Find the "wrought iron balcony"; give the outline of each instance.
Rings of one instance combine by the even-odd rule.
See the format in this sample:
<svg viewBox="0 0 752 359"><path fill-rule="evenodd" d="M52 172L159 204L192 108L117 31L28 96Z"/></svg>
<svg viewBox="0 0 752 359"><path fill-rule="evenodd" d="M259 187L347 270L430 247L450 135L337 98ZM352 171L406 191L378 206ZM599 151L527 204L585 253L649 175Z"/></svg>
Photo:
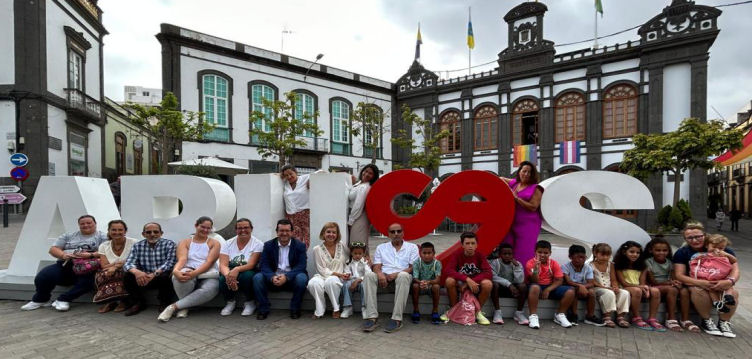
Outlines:
<svg viewBox="0 0 752 359"><path fill-rule="evenodd" d="M298 139L302 140L305 144L301 146L296 146L296 150L310 151L317 152L322 152L324 153L329 152L328 139L324 138L314 137L299 137Z"/></svg>
<svg viewBox="0 0 752 359"><path fill-rule="evenodd" d="M100 120L102 117L102 107L99 101L87 95L83 92L77 89L71 89L66 89L68 105L69 109L80 113L83 115L88 116L96 120Z"/></svg>

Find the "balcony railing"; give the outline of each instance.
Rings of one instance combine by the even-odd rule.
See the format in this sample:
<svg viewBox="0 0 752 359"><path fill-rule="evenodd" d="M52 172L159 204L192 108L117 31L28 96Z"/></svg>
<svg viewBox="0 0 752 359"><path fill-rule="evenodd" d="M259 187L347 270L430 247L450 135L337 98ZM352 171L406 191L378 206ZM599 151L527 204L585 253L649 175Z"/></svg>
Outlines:
<svg viewBox="0 0 752 359"><path fill-rule="evenodd" d="M745 173L743 168L738 168L740 169L734 169L733 172L733 177L735 178L744 177Z"/></svg>
<svg viewBox="0 0 752 359"><path fill-rule="evenodd" d="M230 138L231 129L225 128L216 127L210 132L204 134L203 139L205 140L223 142L229 142Z"/></svg>
<svg viewBox="0 0 752 359"><path fill-rule="evenodd" d="M366 148L368 147L364 148L364 157L371 158L373 154L374 149L373 148ZM375 149L377 151L376 156L376 158L382 158L382 155L381 148L376 148L378 149Z"/></svg>
<svg viewBox="0 0 752 359"><path fill-rule="evenodd" d="M312 137L299 137L298 139L302 140L306 143L301 146L296 146L296 149L313 151L320 152L329 152L328 139L324 138Z"/></svg>
<svg viewBox="0 0 752 359"><path fill-rule="evenodd" d="M70 109L77 110L84 114L100 120L102 114L101 103L97 100L89 96L77 89L71 89L69 88L64 90L67 94L68 105Z"/></svg>

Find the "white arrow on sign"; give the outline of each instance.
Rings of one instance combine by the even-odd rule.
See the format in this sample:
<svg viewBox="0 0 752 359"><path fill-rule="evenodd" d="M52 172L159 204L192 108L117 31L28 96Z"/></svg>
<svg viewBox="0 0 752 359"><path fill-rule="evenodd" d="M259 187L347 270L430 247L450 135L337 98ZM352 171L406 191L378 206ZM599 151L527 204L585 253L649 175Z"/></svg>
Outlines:
<svg viewBox="0 0 752 359"><path fill-rule="evenodd" d="M3 201L7 199L8 200L8 204L20 204L24 202L26 198L23 194L17 193L6 193L4 194L0 194L0 203L1 205Z"/></svg>
<svg viewBox="0 0 752 359"><path fill-rule="evenodd" d="M18 186L12 185L6 185L4 186L0 186L0 193L15 193L21 190L20 189Z"/></svg>

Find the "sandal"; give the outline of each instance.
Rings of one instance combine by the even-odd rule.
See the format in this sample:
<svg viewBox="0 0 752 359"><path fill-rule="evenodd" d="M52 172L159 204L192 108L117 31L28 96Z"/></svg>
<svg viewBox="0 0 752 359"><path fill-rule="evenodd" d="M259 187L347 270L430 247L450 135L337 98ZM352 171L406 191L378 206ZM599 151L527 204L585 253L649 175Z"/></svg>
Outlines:
<svg viewBox="0 0 752 359"><path fill-rule="evenodd" d="M611 328L615 328L616 325L614 321L610 318L603 318L603 322L605 326ZM628 323L627 324L628 326Z"/></svg>
<svg viewBox="0 0 752 359"><path fill-rule="evenodd" d="M677 320L673 319L671 320L666 320L665 325L668 329L674 332L682 332L684 331L679 324Z"/></svg>
<svg viewBox="0 0 752 359"><path fill-rule="evenodd" d="M339 319L341 315L340 316L340 311L336 311L332 312L332 318L335 319Z"/></svg>
<svg viewBox="0 0 752 359"><path fill-rule="evenodd" d="M616 321L619 327L624 328L629 328L630 326L629 322L623 317L619 316L620 317L617 317Z"/></svg>
<svg viewBox="0 0 752 359"><path fill-rule="evenodd" d="M659 323L657 319L653 318L649 318L647 322L652 327L654 331L659 332L666 332L667 329L662 325Z"/></svg>
<svg viewBox="0 0 752 359"><path fill-rule="evenodd" d="M640 329L650 331L654 330L653 329L653 327L652 327L644 321L642 317L638 316L636 316L631 319L632 324Z"/></svg>
<svg viewBox="0 0 752 359"><path fill-rule="evenodd" d="M128 309L130 307L123 301L119 301L117 307L112 311L117 312L122 312Z"/></svg>
<svg viewBox="0 0 752 359"><path fill-rule="evenodd" d="M680 324L682 328L692 333L700 333L700 328L696 325L690 320L685 320L687 321L681 321Z"/></svg>
<svg viewBox="0 0 752 359"><path fill-rule="evenodd" d="M109 302L99 308L98 311L100 313L105 313L109 312L113 310L117 304L116 302Z"/></svg>

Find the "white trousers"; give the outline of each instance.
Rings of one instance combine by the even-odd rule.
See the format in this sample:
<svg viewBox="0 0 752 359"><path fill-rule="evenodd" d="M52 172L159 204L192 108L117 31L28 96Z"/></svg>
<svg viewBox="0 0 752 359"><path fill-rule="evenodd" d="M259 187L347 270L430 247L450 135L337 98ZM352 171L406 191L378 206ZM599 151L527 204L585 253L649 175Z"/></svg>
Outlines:
<svg viewBox="0 0 752 359"><path fill-rule="evenodd" d="M338 301L343 284L340 278L333 275L326 278L318 274L309 280L307 288L315 300L315 316L324 316L326 308L325 294L328 296L332 304L333 311L340 311L340 306Z"/></svg>
<svg viewBox="0 0 752 359"><path fill-rule="evenodd" d="M600 308L603 313L616 311L616 314L626 313L629 311L630 301L630 293L624 289L619 289L618 294L614 293L614 290L603 288L596 288L595 291L596 297L599 302Z"/></svg>

